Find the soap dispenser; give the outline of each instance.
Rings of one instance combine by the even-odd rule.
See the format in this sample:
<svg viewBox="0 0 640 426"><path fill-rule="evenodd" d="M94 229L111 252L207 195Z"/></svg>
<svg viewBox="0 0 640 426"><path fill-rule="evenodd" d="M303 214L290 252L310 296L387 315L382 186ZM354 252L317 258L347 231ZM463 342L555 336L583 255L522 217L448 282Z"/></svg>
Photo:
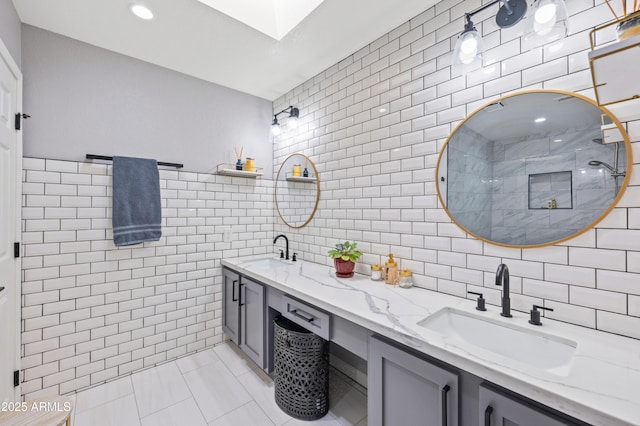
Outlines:
<svg viewBox="0 0 640 426"><path fill-rule="evenodd" d="M385 271L385 283L390 284L396 284L398 279L398 266L393 257L393 253L389 253L389 258L385 264L384 273Z"/></svg>

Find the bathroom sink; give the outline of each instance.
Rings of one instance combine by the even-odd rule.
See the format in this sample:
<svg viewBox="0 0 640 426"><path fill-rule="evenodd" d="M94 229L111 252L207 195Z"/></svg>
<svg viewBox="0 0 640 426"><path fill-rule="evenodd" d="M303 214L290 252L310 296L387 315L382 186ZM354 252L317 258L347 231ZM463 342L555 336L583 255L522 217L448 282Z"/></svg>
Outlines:
<svg viewBox="0 0 640 426"><path fill-rule="evenodd" d="M254 269L267 270L273 270L285 266L289 266L296 265L296 263L290 260L286 260L278 258L262 258L264 259L249 260L244 262L244 266Z"/></svg>
<svg viewBox="0 0 640 426"><path fill-rule="evenodd" d="M488 318L449 308L445 308L416 323L420 326L445 336L447 343L463 342L460 346L466 349L472 346L491 352L501 357L508 358L557 375L567 376L569 372L572 358L575 352L577 343L571 340L545 334L537 330L531 330Z"/></svg>

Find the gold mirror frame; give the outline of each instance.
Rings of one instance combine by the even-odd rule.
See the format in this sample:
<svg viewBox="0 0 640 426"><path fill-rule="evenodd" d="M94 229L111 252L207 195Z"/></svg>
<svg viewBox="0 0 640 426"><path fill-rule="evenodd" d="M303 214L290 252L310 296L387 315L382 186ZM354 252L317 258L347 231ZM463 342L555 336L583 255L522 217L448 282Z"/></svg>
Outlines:
<svg viewBox="0 0 640 426"><path fill-rule="evenodd" d="M320 197L320 179L315 165L311 159L305 155L300 153L293 153L285 158L280 167L274 185L274 199L277 211L279 216L284 223L291 228L298 229L307 225L313 218L317 209ZM287 171L284 168L290 158L300 155L310 165L313 170L313 174L315 177L315 183L316 195L313 210L306 221L302 225L296 226L291 224L284 218L282 213L278 204L278 184L281 180L281 176L285 179Z"/></svg>
<svg viewBox="0 0 640 426"><path fill-rule="evenodd" d="M576 237L588 231L594 227L606 217L615 207L623 196L631 177L633 163L631 142L628 135L618 118L605 107L598 105L594 100L582 95L572 92L557 90L539 89L541 90L529 90L513 93L491 101L478 108L469 115L461 122L456 126L447 139L440 152L435 171L435 183L438 199L440 204L450 219L461 229L469 235L481 241L491 244L504 247L524 249L551 246L561 243ZM602 113L607 115L615 125L623 138L627 156L625 176L619 191L608 208L595 220L586 226L580 231L558 239L544 243L528 245L514 245L493 241L475 234L459 223L447 208L440 190L440 168L443 157L447 147L452 138L461 127L470 119L487 107L512 97L525 95L530 93L548 93L574 97L587 102L599 109Z"/></svg>

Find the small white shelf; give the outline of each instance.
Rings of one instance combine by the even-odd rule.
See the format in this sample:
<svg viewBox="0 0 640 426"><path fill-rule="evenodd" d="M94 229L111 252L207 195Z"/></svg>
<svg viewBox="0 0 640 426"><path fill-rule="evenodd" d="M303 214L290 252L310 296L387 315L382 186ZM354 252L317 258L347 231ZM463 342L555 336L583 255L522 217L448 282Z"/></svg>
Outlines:
<svg viewBox="0 0 640 426"><path fill-rule="evenodd" d="M316 179L313 177L293 176L289 176L285 179L288 181L296 182L311 183L315 183Z"/></svg>
<svg viewBox="0 0 640 426"><path fill-rule="evenodd" d="M590 32L591 44L591 51L588 56L597 103L601 106L605 106L640 98L640 81L637 77L638 67L640 63L640 34L623 40L610 43L600 47L595 46L598 31L619 23L619 20L595 28ZM632 16L640 17L640 12L635 12Z"/></svg>
<svg viewBox="0 0 640 426"><path fill-rule="evenodd" d="M238 177L251 178L255 178L263 176L263 173L261 172L262 168L255 168L256 171L252 172L244 170L236 170L235 165L229 164L221 164L217 166L217 172L215 173L226 176Z"/></svg>

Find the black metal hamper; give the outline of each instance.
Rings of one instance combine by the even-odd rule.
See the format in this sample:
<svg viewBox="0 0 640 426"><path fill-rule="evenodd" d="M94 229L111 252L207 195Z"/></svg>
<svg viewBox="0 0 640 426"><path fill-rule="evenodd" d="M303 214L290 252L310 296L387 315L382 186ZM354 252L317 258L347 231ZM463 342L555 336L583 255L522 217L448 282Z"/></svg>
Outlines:
<svg viewBox="0 0 640 426"><path fill-rule="evenodd" d="M286 413L295 418L303 420L313 420L321 418L329 411L329 355L327 342L322 338L279 315L274 321L274 360L275 364L274 373L275 400L278 406Z"/></svg>

